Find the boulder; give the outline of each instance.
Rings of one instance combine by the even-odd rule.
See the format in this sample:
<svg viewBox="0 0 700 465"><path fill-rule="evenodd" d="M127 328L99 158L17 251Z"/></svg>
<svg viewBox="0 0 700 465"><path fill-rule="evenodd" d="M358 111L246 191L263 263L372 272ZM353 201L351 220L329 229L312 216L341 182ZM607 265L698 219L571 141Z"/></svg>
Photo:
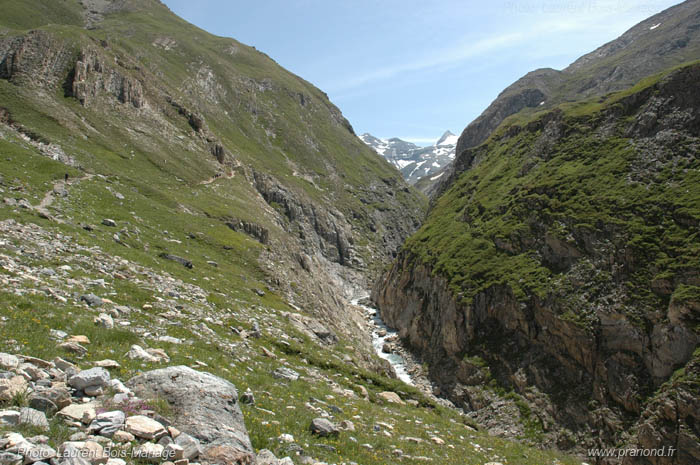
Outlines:
<svg viewBox="0 0 700 465"><path fill-rule="evenodd" d="M102 305L103 305L103 299L98 296L94 294L86 294L81 296L80 297L80 301L87 303L89 307L98 307Z"/></svg>
<svg viewBox="0 0 700 465"><path fill-rule="evenodd" d="M89 426L88 430L91 434L98 433L103 436L110 437L124 425L125 421L125 414L121 411L117 410L115 411L99 413Z"/></svg>
<svg viewBox="0 0 700 465"><path fill-rule="evenodd" d="M310 427L311 432L320 436L325 437L339 434L339 428L335 424L328 420L324 418L316 418L312 420Z"/></svg>
<svg viewBox="0 0 700 465"><path fill-rule="evenodd" d="M79 390L83 390L88 387L107 387L111 378L109 373L105 368L97 367L87 370L85 370L69 378L68 383L71 387Z"/></svg>
<svg viewBox="0 0 700 465"><path fill-rule="evenodd" d="M254 457L252 446L243 420L243 416L239 406L237 390L233 384L209 373L199 372L184 366L175 366L148 372L131 379L127 384L139 398L158 398L166 400L173 409L172 425L182 432L174 442L183 447L186 457L189 448L183 445L183 435L188 434L200 441L202 445L202 454L210 458L217 458L209 462L228 463L253 463Z"/></svg>
<svg viewBox="0 0 700 465"><path fill-rule="evenodd" d="M20 413L19 422L21 424L32 426L44 430L49 430L49 424L46 416L44 412L27 407L25 407L20 409Z"/></svg>
<svg viewBox="0 0 700 465"><path fill-rule="evenodd" d="M405 405L405 402L401 399L399 395L394 392L389 391L385 391L378 394L377 395L379 398L387 402L391 403L395 403L401 405Z"/></svg>

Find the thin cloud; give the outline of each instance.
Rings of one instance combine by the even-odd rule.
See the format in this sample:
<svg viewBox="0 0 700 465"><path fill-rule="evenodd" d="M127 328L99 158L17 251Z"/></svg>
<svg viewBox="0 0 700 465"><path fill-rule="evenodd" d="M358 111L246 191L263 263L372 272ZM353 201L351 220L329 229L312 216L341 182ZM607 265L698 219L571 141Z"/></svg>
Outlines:
<svg viewBox="0 0 700 465"><path fill-rule="evenodd" d="M341 82L333 83L326 87L331 93L361 87L368 83L392 78L401 74L443 67L453 67L465 60L514 44L522 38L521 34L513 33L492 37L469 43L466 39L459 46L450 48L442 51L435 56L416 61L386 67L367 73L349 78Z"/></svg>
<svg viewBox="0 0 700 465"><path fill-rule="evenodd" d="M542 7L540 2L524 3L508 13L537 16L538 20L525 32L501 34L475 41L470 37L465 37L458 45L438 51L430 56L414 61L395 64L326 84L324 88L341 99L351 96L357 91L371 83L389 80L403 74L429 70L445 70L459 67L464 61L490 53L520 45L523 53L532 54L533 50L528 49L527 44L535 40L539 44L550 40L551 35L561 40L561 35L577 33L584 31L604 31L612 29L623 31L650 14L659 11L664 1L648 1L641 5L631 0L590 0L579 4L574 2ZM537 53L544 57L552 54L544 47L537 47ZM577 14L575 20L571 19L572 8Z"/></svg>

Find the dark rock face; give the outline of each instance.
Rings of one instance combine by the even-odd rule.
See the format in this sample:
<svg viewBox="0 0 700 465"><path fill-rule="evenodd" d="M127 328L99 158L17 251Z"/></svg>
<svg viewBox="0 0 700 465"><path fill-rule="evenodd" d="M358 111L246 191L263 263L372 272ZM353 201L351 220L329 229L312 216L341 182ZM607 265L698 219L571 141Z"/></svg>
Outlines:
<svg viewBox="0 0 700 465"><path fill-rule="evenodd" d="M291 230L296 229L298 234L307 242L310 249L318 249L327 258L342 265L348 265L352 262L353 252L352 247L353 239L350 225L343 214L336 210L328 210L310 202L306 202L277 182L273 177L254 171L255 186L268 204L277 205L283 208L283 214L289 221Z"/></svg>
<svg viewBox="0 0 700 465"><path fill-rule="evenodd" d="M251 222L245 221L238 219L232 219L225 224L231 229L237 232L241 232L255 238L258 241L263 244L269 244L269 230L261 225Z"/></svg>
<svg viewBox="0 0 700 465"><path fill-rule="evenodd" d="M143 107L145 103L144 90L139 81L105 65L99 55L93 50L82 50L66 85L67 94L76 98L85 106L89 106L93 100L103 93L114 96L120 103L128 103L137 108Z"/></svg>
<svg viewBox="0 0 700 465"><path fill-rule="evenodd" d="M202 456L225 460L219 463L232 463L241 464L254 463L254 455L238 402L238 395L235 386L229 382L208 373L199 372L183 366L177 366L152 371L131 379L127 384L141 398L162 398L168 401L173 410L173 426L199 440L202 444Z"/></svg>
<svg viewBox="0 0 700 465"><path fill-rule="evenodd" d="M0 78L9 80L17 84L24 84L32 82L45 86L55 85L60 82L73 57L73 50L65 44L56 40L48 33L41 31L31 31L24 36L3 38L0 42Z"/></svg>
<svg viewBox="0 0 700 465"><path fill-rule="evenodd" d="M447 277L407 247L375 287L371 298L381 310L383 319L431 365L431 375L442 391L458 405L479 415L492 404L478 388L490 379L519 393L537 414L548 443L564 448L627 443L656 448L683 445L684 453L673 461L628 462L632 463L695 463L700 452L700 442L696 419L697 389L698 303L691 298L675 299L677 289L700 284L697 264L683 264L683 270L668 278L656 277L657 269L646 270L643 249L633 249L624 228L617 224L598 225L594 230L572 226L567 237L554 234L536 198L528 198L527 232L492 238L495 249L506 255L529 254L552 273L553 281L544 295L517 296L508 284L495 284L477 293L467 304ZM577 119L596 140L624 135L635 149L623 176L655 193L668 187L656 181L659 172L675 163L671 157L694 159L693 151L684 151L686 144L695 148L700 134L699 66L689 66L673 72L654 85L616 101L589 120ZM543 165L554 153L555 147L573 131L560 112L555 111L525 125L507 128L500 139L465 151L466 169L477 169L497 144L518 135L526 137L529 152L521 176L531 154ZM631 294L630 279L644 271L654 278L641 282L648 292L660 297L652 307L632 307L619 297ZM465 208L460 219L470 228L485 210L471 192L473 208ZM599 272L609 276L597 291L587 294L581 292ZM564 317L565 310L580 314L585 321ZM557 191L544 189L536 195L555 196ZM680 379L673 373L680 368L686 374ZM499 269L487 269L482 272L498 275ZM649 218L646 224L652 225L663 220ZM687 218L683 223L695 225L695 219ZM469 358L477 352L482 361ZM669 212L659 218L677 217ZM646 219L646 211L635 213Z"/></svg>

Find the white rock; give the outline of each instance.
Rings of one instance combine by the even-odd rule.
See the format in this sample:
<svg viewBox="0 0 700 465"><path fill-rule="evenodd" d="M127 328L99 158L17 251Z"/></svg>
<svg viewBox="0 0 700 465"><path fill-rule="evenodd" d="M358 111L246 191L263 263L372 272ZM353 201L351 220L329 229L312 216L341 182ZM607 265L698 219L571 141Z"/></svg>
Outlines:
<svg viewBox="0 0 700 465"><path fill-rule="evenodd" d="M127 418L125 424L126 426L126 430L135 436L146 439L153 439L166 433L165 427L157 421L142 415L138 415Z"/></svg>
<svg viewBox="0 0 700 465"><path fill-rule="evenodd" d="M112 317L106 313L100 313L94 320L95 325L100 326L106 329L110 329L114 328L114 322Z"/></svg>
<svg viewBox="0 0 700 465"><path fill-rule="evenodd" d="M16 356L5 353L0 353L0 368L7 370L11 370L18 367L20 362Z"/></svg>
<svg viewBox="0 0 700 465"><path fill-rule="evenodd" d="M82 422L84 417L90 417L90 416L94 419L96 416L96 408L100 405L96 402L87 402L89 403L77 404L72 404L64 408L57 413L74 421Z"/></svg>

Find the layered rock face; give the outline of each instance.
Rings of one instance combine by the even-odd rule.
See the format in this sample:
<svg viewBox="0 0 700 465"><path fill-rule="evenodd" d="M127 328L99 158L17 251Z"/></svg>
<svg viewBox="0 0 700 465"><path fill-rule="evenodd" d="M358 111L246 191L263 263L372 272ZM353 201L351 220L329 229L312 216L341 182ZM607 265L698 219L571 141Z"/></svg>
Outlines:
<svg viewBox="0 0 700 465"><path fill-rule="evenodd" d="M693 463L700 447L694 409L698 395L697 375L700 272L697 265L698 190L693 180L698 168L697 150L700 135L699 66L693 65L671 73L650 86L609 98L605 103L549 112L521 126L502 127L485 145L464 152L465 172L437 202L423 227L408 242L392 267L377 284L372 295L384 318L423 357L444 394L488 424L489 397L500 389L513 390L522 407L522 425L513 425L512 435L527 436L528 429L539 440L565 448L582 448L598 444L640 443L645 447L683 444L684 452L676 462L660 460L648 463Z"/></svg>

